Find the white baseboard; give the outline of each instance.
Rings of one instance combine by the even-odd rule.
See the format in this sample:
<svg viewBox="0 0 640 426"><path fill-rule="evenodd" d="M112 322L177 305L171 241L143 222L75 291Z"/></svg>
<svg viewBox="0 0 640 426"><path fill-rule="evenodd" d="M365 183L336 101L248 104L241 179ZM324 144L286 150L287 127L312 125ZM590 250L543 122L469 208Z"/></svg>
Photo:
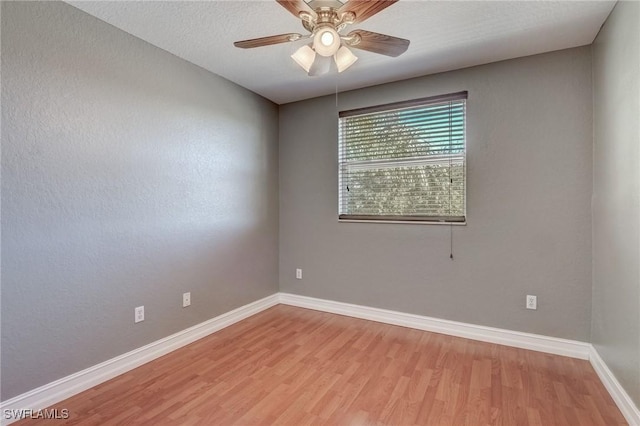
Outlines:
<svg viewBox="0 0 640 426"><path fill-rule="evenodd" d="M640 411L627 393L610 370L593 345L590 351L590 362L602 382L627 421L632 426L640 426Z"/></svg>
<svg viewBox="0 0 640 426"><path fill-rule="evenodd" d="M357 305L284 293L280 293L280 303L374 321L476 340L576 358L588 360L591 346L589 343L521 332L447 320Z"/></svg>
<svg viewBox="0 0 640 426"><path fill-rule="evenodd" d="M244 319L278 304L278 293L243 306L169 336L86 369L55 381L0 403L1 410L0 415L2 424L8 424L16 420L5 419L6 410L30 409L35 410L43 409L108 380L213 333Z"/></svg>

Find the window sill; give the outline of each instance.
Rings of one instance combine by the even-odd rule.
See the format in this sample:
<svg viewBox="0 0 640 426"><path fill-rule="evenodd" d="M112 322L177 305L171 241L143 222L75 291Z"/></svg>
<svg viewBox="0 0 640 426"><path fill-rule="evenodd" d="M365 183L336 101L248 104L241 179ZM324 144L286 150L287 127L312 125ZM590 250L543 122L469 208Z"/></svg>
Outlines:
<svg viewBox="0 0 640 426"><path fill-rule="evenodd" d="M388 224L399 224L422 225L441 225L462 226L466 226L468 222L457 222L435 221L420 221L382 220L367 220L345 219L338 219L338 222L343 223L365 223Z"/></svg>

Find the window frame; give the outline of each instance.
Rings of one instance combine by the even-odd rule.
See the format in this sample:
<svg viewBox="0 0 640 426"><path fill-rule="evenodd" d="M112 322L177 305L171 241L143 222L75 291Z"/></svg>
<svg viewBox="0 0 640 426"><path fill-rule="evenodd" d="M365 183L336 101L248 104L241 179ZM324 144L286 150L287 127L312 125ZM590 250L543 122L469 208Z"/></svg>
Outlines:
<svg viewBox="0 0 640 426"><path fill-rule="evenodd" d="M338 143L338 222L387 223L414 224L467 225L467 116L467 109L468 91L458 92L378 105L342 111L338 115L339 122ZM404 109L433 105L453 101L464 101L463 121L464 119L463 132L462 172L463 176L463 216L457 216L376 215L342 214L341 207L344 200L342 191L344 162L342 156L343 143L340 128L340 121L344 118L356 116L361 116L374 113L381 113ZM381 160L382 161L393 162L412 161L412 156L401 160L397 159ZM453 157L453 153L447 155Z"/></svg>

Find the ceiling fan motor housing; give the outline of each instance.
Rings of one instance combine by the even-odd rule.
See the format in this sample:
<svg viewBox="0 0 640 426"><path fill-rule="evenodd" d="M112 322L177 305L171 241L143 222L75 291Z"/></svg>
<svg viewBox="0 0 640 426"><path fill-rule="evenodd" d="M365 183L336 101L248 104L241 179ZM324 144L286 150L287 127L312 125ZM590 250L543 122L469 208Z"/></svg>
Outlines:
<svg viewBox="0 0 640 426"><path fill-rule="evenodd" d="M314 10L316 16L314 17L307 18L308 12L301 12L300 16L303 27L312 33L313 33L322 26L327 25L331 25L335 29L343 23L335 8L331 7L319 7Z"/></svg>

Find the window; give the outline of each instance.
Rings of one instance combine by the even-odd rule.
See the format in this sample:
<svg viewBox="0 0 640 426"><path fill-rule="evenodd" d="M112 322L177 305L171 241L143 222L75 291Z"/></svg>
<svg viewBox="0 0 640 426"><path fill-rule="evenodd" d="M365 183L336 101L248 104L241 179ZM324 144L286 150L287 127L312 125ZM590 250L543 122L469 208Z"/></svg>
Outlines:
<svg viewBox="0 0 640 426"><path fill-rule="evenodd" d="M407 221L414 222L466 222L465 191L466 184L465 167L465 117L467 92L458 93L341 112L339 116L339 220Z"/></svg>

